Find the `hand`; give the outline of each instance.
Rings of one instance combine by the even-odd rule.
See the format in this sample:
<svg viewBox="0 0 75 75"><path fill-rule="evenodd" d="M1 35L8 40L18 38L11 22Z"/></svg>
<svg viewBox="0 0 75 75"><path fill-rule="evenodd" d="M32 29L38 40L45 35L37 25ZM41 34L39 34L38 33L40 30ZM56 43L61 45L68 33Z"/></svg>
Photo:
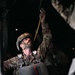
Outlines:
<svg viewBox="0 0 75 75"><path fill-rule="evenodd" d="M40 17L41 24L42 23L46 22L45 21L45 16L46 18L45 11L43 8L41 8L39 17Z"/></svg>

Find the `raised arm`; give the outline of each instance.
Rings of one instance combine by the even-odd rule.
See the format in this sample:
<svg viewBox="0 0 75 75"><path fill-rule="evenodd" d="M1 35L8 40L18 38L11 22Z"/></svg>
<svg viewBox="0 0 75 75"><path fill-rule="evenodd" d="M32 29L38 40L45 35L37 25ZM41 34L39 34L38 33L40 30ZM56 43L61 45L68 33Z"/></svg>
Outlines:
<svg viewBox="0 0 75 75"><path fill-rule="evenodd" d="M45 56L45 52L48 50L46 49L50 49L52 42L52 37L51 30L49 28L48 22L47 24L45 21L46 14L44 13L46 13L44 9L42 9L41 8L40 13L39 17L41 22L42 32L43 37L42 42L39 46L37 52L39 57L40 56L42 58L46 57Z"/></svg>

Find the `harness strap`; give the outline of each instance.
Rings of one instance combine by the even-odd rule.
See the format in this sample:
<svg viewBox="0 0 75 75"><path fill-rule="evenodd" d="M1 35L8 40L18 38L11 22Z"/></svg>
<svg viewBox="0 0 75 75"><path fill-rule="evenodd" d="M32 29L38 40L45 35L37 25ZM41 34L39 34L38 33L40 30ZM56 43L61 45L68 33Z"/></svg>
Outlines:
<svg viewBox="0 0 75 75"><path fill-rule="evenodd" d="M34 70L36 74L37 75L38 75L38 71L37 70L36 65L34 65Z"/></svg>

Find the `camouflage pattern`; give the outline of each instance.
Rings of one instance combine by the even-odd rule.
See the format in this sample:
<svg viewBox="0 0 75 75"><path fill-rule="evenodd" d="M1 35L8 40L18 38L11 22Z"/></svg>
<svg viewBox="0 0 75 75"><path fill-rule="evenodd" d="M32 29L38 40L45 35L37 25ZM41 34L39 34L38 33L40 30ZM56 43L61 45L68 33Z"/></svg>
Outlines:
<svg viewBox="0 0 75 75"><path fill-rule="evenodd" d="M4 70L6 71L12 68L14 69L14 73L13 71L14 75L19 75L18 72L18 70L22 67L27 66L38 63L40 62L38 58L37 60L37 55L30 56L26 57L26 55L18 54L18 55L9 59L5 61L4 61L3 65L4 63Z"/></svg>
<svg viewBox="0 0 75 75"><path fill-rule="evenodd" d="M18 54L18 55L5 61L4 62L4 70L11 69L9 68L14 68L14 71L15 75L19 75L18 72L19 69L24 66L28 66L32 64L35 64L41 62L45 63L47 65L56 65L54 66L58 65L58 63L64 64L68 62L67 60L68 60L64 53L60 51L56 52L56 54L53 53L54 49L53 51L52 37L52 35L48 25L47 23L40 25L42 26L42 30L43 38L41 43L36 51L36 55L35 52L32 56L26 57L26 56L22 54ZM20 41L19 39L18 42Z"/></svg>
<svg viewBox="0 0 75 75"><path fill-rule="evenodd" d="M37 53L40 58L41 56L42 61L46 63L47 64L52 65L53 63L53 57L51 53L53 51L51 51L53 47L52 40L52 36L51 32L47 23L46 23L42 25L41 24L42 28L43 39L37 50Z"/></svg>
<svg viewBox="0 0 75 75"><path fill-rule="evenodd" d="M63 54L65 53L60 50L54 48L52 41L53 40L52 37L51 30L49 29L49 25L46 23L42 25L41 24L42 28L43 39L37 50L37 53L38 55L41 59L46 65L55 65L55 66L59 64L60 62L60 64L64 65L68 62L69 58L68 59L67 55Z"/></svg>
<svg viewBox="0 0 75 75"><path fill-rule="evenodd" d="M46 55L45 53L46 53L48 49L49 51L52 46L52 38L51 31L49 29L48 24L45 24L41 25L42 27L43 40L41 44L39 46L37 50L37 51L36 55L31 56L27 57L24 55L19 54L21 55L20 58L18 57L19 55L15 57L9 59L5 61L4 62L4 69L16 68L16 69L21 67L24 66L29 65L35 63L37 63L44 59ZM25 35L26 37L29 35L30 36L30 34L26 34L28 35L26 36L27 35L22 34L24 35L19 36L18 40L17 41L17 47L19 50L18 46L19 48L18 43L24 38L25 38ZM51 62L52 60L51 58L51 61L49 57L49 59Z"/></svg>

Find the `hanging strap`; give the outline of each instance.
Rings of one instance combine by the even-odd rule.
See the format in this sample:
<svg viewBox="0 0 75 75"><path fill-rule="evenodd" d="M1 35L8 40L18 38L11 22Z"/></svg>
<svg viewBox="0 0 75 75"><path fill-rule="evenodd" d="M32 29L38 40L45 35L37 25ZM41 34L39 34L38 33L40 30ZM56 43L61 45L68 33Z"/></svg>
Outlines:
<svg viewBox="0 0 75 75"><path fill-rule="evenodd" d="M40 18L38 24L35 34L34 38L34 42L37 36L40 25ZM39 10L38 8L39 12L41 7L42 1L43 0L40 0Z"/></svg>
<svg viewBox="0 0 75 75"><path fill-rule="evenodd" d="M35 64L34 66L34 70L36 75L39 75Z"/></svg>
<svg viewBox="0 0 75 75"><path fill-rule="evenodd" d="M40 20L39 20L37 29L34 37L34 42L37 36L40 25Z"/></svg>

